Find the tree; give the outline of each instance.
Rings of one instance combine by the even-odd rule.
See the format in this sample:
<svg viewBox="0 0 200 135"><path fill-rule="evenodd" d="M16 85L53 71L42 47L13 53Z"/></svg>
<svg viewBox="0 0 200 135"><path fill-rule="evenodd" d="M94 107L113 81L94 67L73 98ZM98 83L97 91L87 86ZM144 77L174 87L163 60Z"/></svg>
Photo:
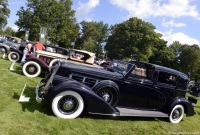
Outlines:
<svg viewBox="0 0 200 135"><path fill-rule="evenodd" d="M135 55L137 58L137 60L146 61L153 55L155 47L156 46L161 42L165 42L161 38L162 35L156 32L155 31L155 26L147 22L142 21L141 19L135 18L130 18L130 19L120 24L117 24L111 27L111 34L108 38L108 41L105 47L108 53L107 55L112 59L114 58L117 59L126 59L130 58L131 55Z"/></svg>
<svg viewBox="0 0 200 135"><path fill-rule="evenodd" d="M6 27L6 29L4 31L5 34L10 36L14 36L15 35L15 31L10 27Z"/></svg>
<svg viewBox="0 0 200 135"><path fill-rule="evenodd" d="M179 57L180 61L179 66L181 67L180 70L181 71L187 74L188 74L196 79L200 79L200 75L199 73L200 69L199 64L200 66L200 49L198 45L191 45L193 46L186 45L182 45L182 49L181 53Z"/></svg>
<svg viewBox="0 0 200 135"><path fill-rule="evenodd" d="M159 41L161 42L159 42L154 46L153 50L153 54L151 57L150 55L149 62L152 63L168 67L172 68L172 64L173 64L176 57L175 54L174 54L172 49L166 46L166 42L162 40Z"/></svg>
<svg viewBox="0 0 200 135"><path fill-rule="evenodd" d="M39 35L38 34L40 30L40 27L46 27L48 31L48 36L52 42L57 42L60 46L65 47L69 47L73 37L77 37L78 36L79 26L76 22L75 15L75 11L71 9L72 4L72 0L49 0L41 1L43 0L38 1L34 0L28 0L27 8L21 7L17 14L19 17L19 21L18 19L15 23L19 28L21 30L29 30L30 32L30 39L33 40L38 40Z"/></svg>
<svg viewBox="0 0 200 135"><path fill-rule="evenodd" d="M6 27L7 22L7 18L8 18L10 13L10 9L6 8L8 7L8 1L6 0L0 0L0 29L2 29L5 25Z"/></svg>
<svg viewBox="0 0 200 135"><path fill-rule="evenodd" d="M81 24L81 28L80 39L78 39L79 41L79 45L76 46L82 49L96 53L96 57L98 58L102 58L103 56L103 52L102 48L106 41L108 36L108 24L104 24L102 21L98 22L87 22L83 21L79 24Z"/></svg>

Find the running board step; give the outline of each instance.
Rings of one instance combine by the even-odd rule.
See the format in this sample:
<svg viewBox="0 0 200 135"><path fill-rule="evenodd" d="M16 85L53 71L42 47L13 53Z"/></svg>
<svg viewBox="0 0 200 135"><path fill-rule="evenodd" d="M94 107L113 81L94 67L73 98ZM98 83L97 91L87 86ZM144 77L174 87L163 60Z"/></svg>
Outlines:
<svg viewBox="0 0 200 135"><path fill-rule="evenodd" d="M158 111L149 111L145 110L131 109L116 107L119 111L120 112L120 116L137 116L141 117L139 116L144 117L168 117L168 114Z"/></svg>

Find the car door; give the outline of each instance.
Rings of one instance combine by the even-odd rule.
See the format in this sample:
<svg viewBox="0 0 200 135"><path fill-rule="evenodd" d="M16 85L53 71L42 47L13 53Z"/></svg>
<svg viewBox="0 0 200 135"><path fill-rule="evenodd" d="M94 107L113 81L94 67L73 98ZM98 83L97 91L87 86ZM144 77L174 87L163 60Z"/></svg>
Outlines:
<svg viewBox="0 0 200 135"><path fill-rule="evenodd" d="M147 66L143 66L142 68L141 65L138 69L136 68L132 71L130 75L124 80L124 88L121 92L121 97L119 105L122 106L130 108L147 109L160 109L164 105L165 101L161 92L159 90L158 91L154 85L153 80L155 69L151 68L147 68Z"/></svg>

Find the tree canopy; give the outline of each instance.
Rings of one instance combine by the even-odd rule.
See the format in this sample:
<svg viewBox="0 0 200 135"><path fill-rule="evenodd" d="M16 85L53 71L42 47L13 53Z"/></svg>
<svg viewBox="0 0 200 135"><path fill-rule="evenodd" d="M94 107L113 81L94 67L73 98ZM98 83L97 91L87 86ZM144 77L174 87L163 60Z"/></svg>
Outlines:
<svg viewBox="0 0 200 135"><path fill-rule="evenodd" d="M135 56L137 60L146 61L151 57L156 49L156 47L158 47L160 42L164 42L165 41L161 39L161 34L155 32L156 27L149 23L135 17L136 18L131 18L128 20L119 24L114 25L111 30L111 34L108 38L108 41L105 48L108 52L108 57L112 58L123 59L127 59L131 57L131 54Z"/></svg>
<svg viewBox="0 0 200 135"><path fill-rule="evenodd" d="M39 36L38 34L40 30L40 27L44 27L47 28L48 32L48 36L52 42L57 42L60 46L65 47L69 47L73 37L77 37L78 36L79 26L76 22L75 15L75 11L71 9L72 1L70 0L44 0L46 1L39 0L41 1L35 0L26 0L28 1L27 8L23 7L22 6L18 12L17 11L17 16L19 16L19 18L15 23L19 28L21 30L29 30L30 32L30 40L38 40Z"/></svg>
<svg viewBox="0 0 200 135"><path fill-rule="evenodd" d="M0 0L0 29L1 29L6 26L7 22L7 18L8 18L10 13L10 9L8 9L8 1L6 0Z"/></svg>
<svg viewBox="0 0 200 135"><path fill-rule="evenodd" d="M82 49L96 53L97 58L103 58L102 49L107 39L108 35L108 24L103 23L102 21L98 22L87 22L83 21L79 24L81 24L81 28L80 37L78 40L80 42L77 42L77 48L78 46L81 50Z"/></svg>

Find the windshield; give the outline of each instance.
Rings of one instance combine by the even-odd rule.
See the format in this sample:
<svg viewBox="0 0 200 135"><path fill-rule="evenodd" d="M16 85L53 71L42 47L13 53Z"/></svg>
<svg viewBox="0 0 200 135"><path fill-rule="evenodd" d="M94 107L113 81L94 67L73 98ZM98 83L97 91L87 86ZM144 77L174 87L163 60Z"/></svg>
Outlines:
<svg viewBox="0 0 200 135"><path fill-rule="evenodd" d="M123 74L124 76L131 70L134 65L130 63L118 60L113 60L107 68L109 69L107 70L110 70Z"/></svg>

